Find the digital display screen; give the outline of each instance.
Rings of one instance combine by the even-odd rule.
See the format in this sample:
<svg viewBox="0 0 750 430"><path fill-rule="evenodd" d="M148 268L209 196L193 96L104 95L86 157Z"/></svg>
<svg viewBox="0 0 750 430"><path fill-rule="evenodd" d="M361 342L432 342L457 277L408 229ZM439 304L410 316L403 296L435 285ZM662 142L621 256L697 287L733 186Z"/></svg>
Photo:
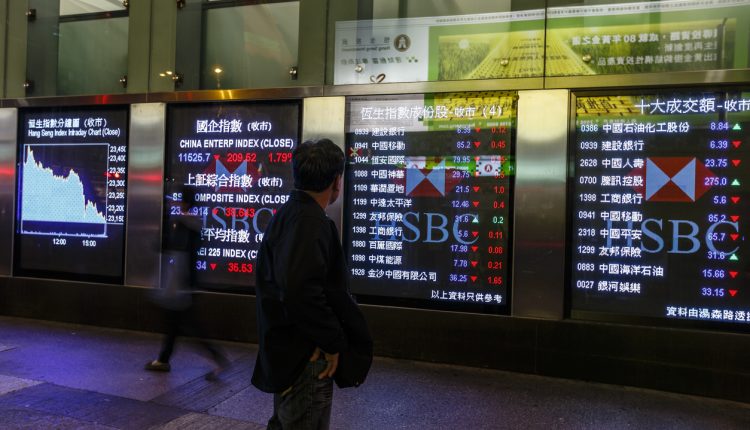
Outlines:
<svg viewBox="0 0 750 430"><path fill-rule="evenodd" d="M291 158L300 136L300 102L286 102L189 104L168 106L167 160L165 170L165 232L169 232L169 226L179 215L191 215L200 218L200 245L194 250L193 269L194 283L205 288L234 291L250 290L255 284L255 260L266 226L277 209L286 201L293 186ZM181 208L182 194L186 189L194 193L194 203L188 208ZM164 237L163 245L170 243L171 237Z"/></svg>
<svg viewBox="0 0 750 430"><path fill-rule="evenodd" d="M578 97L573 162L571 292L572 315L594 314L744 324L750 323L750 291L747 287L750 243L745 233L748 212L750 177L748 169L750 145L750 93L745 91L686 91L680 92L652 92L628 95Z"/></svg>
<svg viewBox="0 0 750 430"><path fill-rule="evenodd" d="M129 111L127 107L97 107L93 108L67 108L23 109L19 113L18 163L14 271L15 275L51 277L118 283L122 282L127 189L128 145L128 119Z"/></svg>
<svg viewBox="0 0 750 430"><path fill-rule="evenodd" d="M515 94L499 92L475 92L352 98L347 101L346 151L347 157L344 241L351 273L351 290L360 297L367 296L374 302L401 302L419 307L503 312L509 303L509 234L513 165L512 160L516 102Z"/></svg>

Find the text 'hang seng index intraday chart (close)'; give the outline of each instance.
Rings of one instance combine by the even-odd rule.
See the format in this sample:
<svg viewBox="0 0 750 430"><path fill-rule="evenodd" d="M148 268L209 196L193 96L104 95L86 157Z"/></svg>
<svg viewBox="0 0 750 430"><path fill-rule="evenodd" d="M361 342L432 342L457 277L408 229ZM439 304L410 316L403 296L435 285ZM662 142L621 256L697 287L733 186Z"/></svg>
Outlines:
<svg viewBox="0 0 750 430"><path fill-rule="evenodd" d="M587 313L742 324L750 324L750 291L747 287L750 239L747 235L749 170L750 94L742 90L714 91L686 90L678 92L653 92L638 94L577 97L576 136L573 160L575 164L573 203L571 288L573 315Z"/></svg>
<svg viewBox="0 0 750 430"><path fill-rule="evenodd" d="M509 297L509 232L513 166L512 155L516 100L515 93L491 92L476 92L353 98L348 100L346 138L347 158L344 242L349 260L352 292L378 302L395 300L421 307L497 312L507 309Z"/></svg>
<svg viewBox="0 0 750 430"><path fill-rule="evenodd" d="M94 108L57 108L21 110L20 115L18 158L18 185L16 219L15 274L115 282L121 282L123 271L124 238L128 157L128 107L98 107Z"/></svg>

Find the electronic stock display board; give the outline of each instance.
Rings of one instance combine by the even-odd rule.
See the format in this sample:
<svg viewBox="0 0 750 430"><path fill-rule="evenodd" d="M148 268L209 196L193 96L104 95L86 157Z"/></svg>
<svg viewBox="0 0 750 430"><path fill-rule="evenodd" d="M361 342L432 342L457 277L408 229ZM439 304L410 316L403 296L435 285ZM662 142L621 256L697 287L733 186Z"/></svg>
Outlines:
<svg viewBox="0 0 750 430"><path fill-rule="evenodd" d="M118 283L122 282L127 188L129 107L125 106L108 107L21 109L19 115L14 275L37 276Z"/></svg>
<svg viewBox="0 0 750 430"><path fill-rule="evenodd" d="M179 216L194 216L200 220L200 243L194 251L193 270L195 284L206 288L241 292L250 290L255 284L255 263L258 249L266 227L276 210L286 201L293 186L291 155L299 140L301 103L297 101L278 102L178 104L168 106L167 159L165 169L165 228ZM195 202L191 207L181 207L182 193L187 190L194 192ZM169 243L170 237L164 237L163 245Z"/></svg>
<svg viewBox="0 0 750 430"><path fill-rule="evenodd" d="M750 261L750 237L747 233L750 175L750 91L732 89L723 91L683 90L676 92L646 92L623 95L577 97L572 206L571 316L591 314L647 318L720 322L736 326L750 324L750 297L748 265Z"/></svg>
<svg viewBox="0 0 750 430"><path fill-rule="evenodd" d="M346 150L347 157L344 242L349 262L352 292L373 302L402 303L422 307L499 312L505 311L509 302L509 284L510 216L513 164L512 160L516 102L516 93L490 92L474 92L349 98L347 103Z"/></svg>

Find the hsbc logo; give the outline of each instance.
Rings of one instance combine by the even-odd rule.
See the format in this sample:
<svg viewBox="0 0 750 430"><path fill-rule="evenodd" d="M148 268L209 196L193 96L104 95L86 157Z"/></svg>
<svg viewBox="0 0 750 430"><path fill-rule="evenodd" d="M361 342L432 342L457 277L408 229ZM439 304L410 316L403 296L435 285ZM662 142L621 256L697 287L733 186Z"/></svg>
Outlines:
<svg viewBox="0 0 750 430"><path fill-rule="evenodd" d="M644 186L633 187L643 195L646 201L653 202L695 202L710 189L713 182L710 178L716 178L715 174L704 165L701 161L694 157L651 157L646 159L645 167L632 170L631 174L645 176Z"/></svg>
<svg viewBox="0 0 750 430"><path fill-rule="evenodd" d="M446 192L446 176L449 172L446 169L445 160L442 159L437 163L430 164L427 157L412 157L407 160L406 173L406 183L405 192L407 196L414 197L418 196L429 197L436 197L445 196Z"/></svg>
<svg viewBox="0 0 750 430"><path fill-rule="evenodd" d="M644 177L643 185L633 187L648 202L695 202L713 186L720 183L719 178L699 160L695 157L650 157L645 160L644 166L633 170L630 175ZM715 222L707 226L705 234L701 234L701 226L694 221L682 219L645 218L639 225L643 239L640 248L643 252L653 254L665 251L671 254L692 254L698 252L704 243L708 251L730 255L738 251L739 247L733 244L727 247L723 239L717 238L732 234L739 235L739 225L736 220ZM607 220L607 230L614 228L612 220ZM634 238L628 237L627 246L632 246ZM628 230L634 227L633 221L627 221ZM611 246L612 240L608 237L606 246Z"/></svg>
<svg viewBox="0 0 750 430"><path fill-rule="evenodd" d="M505 159L500 156L484 156L466 157L463 161L447 163L445 158L439 157L413 156L405 158L405 185L404 189L406 197L445 197L447 192L451 190L463 180L472 176L477 177L496 177L502 174L502 166Z"/></svg>

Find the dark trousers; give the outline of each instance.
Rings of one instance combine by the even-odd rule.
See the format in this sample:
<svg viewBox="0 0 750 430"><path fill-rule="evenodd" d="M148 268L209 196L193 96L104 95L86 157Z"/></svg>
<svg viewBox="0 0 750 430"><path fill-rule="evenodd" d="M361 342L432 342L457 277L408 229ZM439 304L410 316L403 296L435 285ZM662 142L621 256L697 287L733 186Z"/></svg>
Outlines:
<svg viewBox="0 0 750 430"><path fill-rule="evenodd" d="M333 388L333 378L318 379L318 375L327 368L327 362L322 359L307 364L304 370L292 387L283 393L274 394L274 413L267 426L267 430L328 430L330 423Z"/></svg>
<svg viewBox="0 0 750 430"><path fill-rule="evenodd" d="M209 355L215 362L222 366L226 366L227 360L221 348L205 339L202 331L197 323L192 306L190 306L186 309L182 310L174 310L164 309L167 327L158 360L161 362L168 363L172 355L177 337L181 335L195 336L198 343Z"/></svg>

